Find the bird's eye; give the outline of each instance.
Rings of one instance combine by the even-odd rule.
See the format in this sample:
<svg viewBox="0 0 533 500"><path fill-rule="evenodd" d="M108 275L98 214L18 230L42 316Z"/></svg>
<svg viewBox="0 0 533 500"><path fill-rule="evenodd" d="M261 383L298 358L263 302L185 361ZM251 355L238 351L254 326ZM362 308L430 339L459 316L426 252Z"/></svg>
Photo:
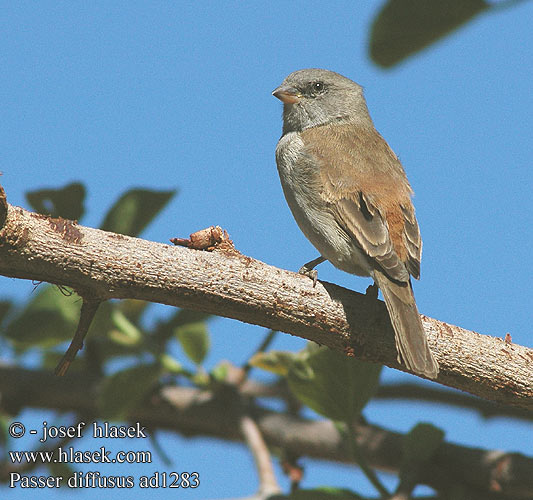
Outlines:
<svg viewBox="0 0 533 500"><path fill-rule="evenodd" d="M314 98L325 92L325 86L323 82L319 81L313 81L315 82L310 82L307 87L307 92L306 92L309 97Z"/></svg>

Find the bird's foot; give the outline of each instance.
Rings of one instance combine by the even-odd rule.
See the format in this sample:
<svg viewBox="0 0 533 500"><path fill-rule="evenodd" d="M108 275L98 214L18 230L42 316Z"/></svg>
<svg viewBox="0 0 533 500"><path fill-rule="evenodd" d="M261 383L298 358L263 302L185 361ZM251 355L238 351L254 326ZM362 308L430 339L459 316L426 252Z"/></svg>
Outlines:
<svg viewBox="0 0 533 500"><path fill-rule="evenodd" d="M316 285L318 277L318 271L315 269L310 269L308 268L304 265L299 269L298 274L302 275L307 276L313 280L313 288L317 286Z"/></svg>
<svg viewBox="0 0 533 500"><path fill-rule="evenodd" d="M319 264L327 260L321 256L305 264L299 269L298 273L307 276L313 280L313 287L316 287L318 276L318 272L314 268Z"/></svg>

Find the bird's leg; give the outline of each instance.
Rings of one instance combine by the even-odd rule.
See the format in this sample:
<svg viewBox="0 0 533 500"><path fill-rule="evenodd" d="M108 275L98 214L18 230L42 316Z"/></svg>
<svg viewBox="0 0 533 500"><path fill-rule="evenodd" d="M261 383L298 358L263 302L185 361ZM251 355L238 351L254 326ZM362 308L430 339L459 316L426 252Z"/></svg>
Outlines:
<svg viewBox="0 0 533 500"><path fill-rule="evenodd" d="M313 287L316 287L318 272L314 268L318 265L326 260L324 257L320 256L313 260L306 263L299 269L298 273L310 277L313 281Z"/></svg>
<svg viewBox="0 0 533 500"><path fill-rule="evenodd" d="M373 284L368 286L366 290L365 295L371 299L377 300L378 294L378 289L379 291L378 285L374 282Z"/></svg>

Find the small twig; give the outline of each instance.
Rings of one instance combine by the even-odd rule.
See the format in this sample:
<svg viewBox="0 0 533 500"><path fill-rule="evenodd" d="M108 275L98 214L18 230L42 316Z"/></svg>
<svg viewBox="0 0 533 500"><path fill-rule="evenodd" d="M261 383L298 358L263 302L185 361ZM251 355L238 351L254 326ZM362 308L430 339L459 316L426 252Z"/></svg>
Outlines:
<svg viewBox="0 0 533 500"><path fill-rule="evenodd" d="M70 365L75 358L78 351L82 349L84 340L89 328L101 301L96 299L83 297L83 301L81 309L80 316L76 332L66 352L56 367L54 373L58 376L63 376L67 371Z"/></svg>
<svg viewBox="0 0 533 500"><path fill-rule="evenodd" d="M268 498L268 496L279 493L281 491L276 480L273 465L271 459L270 453L257 424L249 415L242 415L240 422L241 432L245 439L247 444L253 455L258 472L260 485L257 495L262 498Z"/></svg>
<svg viewBox="0 0 533 500"><path fill-rule="evenodd" d="M154 449L154 450L165 465L168 466L172 464L172 461L163 448L160 443L155 434L156 433L151 433L149 436L150 442Z"/></svg>
<svg viewBox="0 0 533 500"><path fill-rule="evenodd" d="M237 252L232 241L229 237L228 233L219 226L211 226L209 227L192 233L189 238L171 238L170 240L174 245L187 247L191 249L213 251L216 247L217 249L232 250Z"/></svg>
<svg viewBox="0 0 533 500"><path fill-rule="evenodd" d="M303 478L303 468L297 462L297 456L285 452L281 462L282 467L283 471L290 480L291 484L291 489L290 487L291 494L296 492L299 488L301 482Z"/></svg>
<svg viewBox="0 0 533 500"><path fill-rule="evenodd" d="M358 446L356 434L352 424L347 423L346 426L349 444L352 455L355 461L361 469L364 474L379 493L382 499L386 499L390 498L390 493L381 482L372 468L368 464L362 451Z"/></svg>

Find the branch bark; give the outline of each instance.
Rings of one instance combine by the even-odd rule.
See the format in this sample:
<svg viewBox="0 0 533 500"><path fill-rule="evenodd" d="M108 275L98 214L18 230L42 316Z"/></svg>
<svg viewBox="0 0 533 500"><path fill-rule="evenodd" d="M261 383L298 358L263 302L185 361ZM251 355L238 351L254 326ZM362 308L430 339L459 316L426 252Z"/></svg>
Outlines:
<svg viewBox="0 0 533 500"><path fill-rule="evenodd" d="M240 425L243 415L251 415L268 446L282 448L289 454L339 462L353 463L349 447L331 421L314 421L290 414L271 411L257 405L252 401L246 405L239 394L231 395L231 390L218 395L191 388L168 386L162 388L129 415L129 422L139 422L153 432L159 429L173 430L187 436L210 436L233 441L243 441ZM473 493L467 498L477 498L506 500L533 499L533 458L520 454L460 446L450 443L443 444L421 473L420 481L440 491L448 491L452 485L461 484ZM0 388L2 407L15 413L24 408L40 408L74 413L96 419L102 416L96 404L99 379L92 374L73 372L66 377L55 377L52 373L0 365ZM372 425L357 424L355 429L358 444L371 466L397 474L401 465L403 435Z"/></svg>
<svg viewBox="0 0 533 500"><path fill-rule="evenodd" d="M282 493L276 480L275 474L270 452L257 424L249 415L244 414L241 418L240 423L240 428L243 436L248 446L252 452L258 473L259 479L259 490L255 496L259 499L268 499L271 495Z"/></svg>
<svg viewBox="0 0 533 500"><path fill-rule="evenodd" d="M0 274L10 277L48 282L88 292L97 300L133 298L197 310L239 320L296 335L359 358L407 371L404 366L398 363L393 332L384 303L327 282L319 282L315 288L309 278L273 267L229 249L207 252L162 244L85 227L66 219L45 217L10 205L0 196L0 222L4 222L0 230ZM438 382L502 404L533 410L533 350L528 348L442 322L423 315L422 319L430 346L440 366Z"/></svg>

